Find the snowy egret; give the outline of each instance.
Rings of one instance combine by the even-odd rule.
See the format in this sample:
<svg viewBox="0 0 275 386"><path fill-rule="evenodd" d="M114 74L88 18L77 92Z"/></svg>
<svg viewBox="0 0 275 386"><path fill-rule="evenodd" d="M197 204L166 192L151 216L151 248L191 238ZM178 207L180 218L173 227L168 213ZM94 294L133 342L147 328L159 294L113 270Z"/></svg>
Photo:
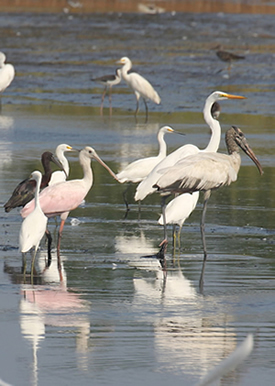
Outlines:
<svg viewBox="0 0 275 386"><path fill-rule="evenodd" d="M79 150L74 149L70 146L66 144L62 144L58 145L55 151L56 156L63 168L63 170L59 170L52 173L51 178L48 184L50 186L56 183L65 181L68 178L69 174L69 164L67 158L66 159L64 152L77 151Z"/></svg>
<svg viewBox="0 0 275 386"><path fill-rule="evenodd" d="M11 64L5 64L6 58L5 54L2 52L0 52L0 93L2 93L10 84L13 80L15 75L15 71L13 65ZM0 102L1 104L1 99Z"/></svg>
<svg viewBox="0 0 275 386"><path fill-rule="evenodd" d="M117 68L115 74L107 75L102 76L97 78L92 78L92 81L94 81L101 84L105 87L102 96L100 111L102 115L103 109L103 105L106 93L109 88L109 98L110 112L112 108L111 104L112 98L111 99L112 86L119 84L121 81L121 68Z"/></svg>
<svg viewBox="0 0 275 386"><path fill-rule="evenodd" d="M220 60L228 63L228 69L227 67L228 73L230 73L232 62L236 60L240 60L245 59L245 56L237 55L231 52L226 51L222 50L222 47L223 46L219 45L214 48L216 50L216 54L217 56Z"/></svg>
<svg viewBox="0 0 275 386"><path fill-rule="evenodd" d="M81 167L82 165L84 175L82 179L78 179L61 182L55 185L49 186L42 191L39 196L40 204L43 211L47 217L51 217L60 216L61 222L58 233L57 251L60 252L61 237L65 222L70 212L78 207L84 199L91 188L93 183L93 173L91 167L91 160L94 159L98 161L102 166L106 168L111 175L117 180L115 173L104 163L93 148L87 146L79 152L79 160ZM23 218L29 215L34 209L34 200L32 200L20 212Z"/></svg>
<svg viewBox="0 0 275 386"><path fill-rule="evenodd" d="M239 128L232 126L226 133L226 143L229 155L213 152L201 152L185 158L172 167L166 169L155 185L159 192L163 194L178 193L192 193L198 191L204 191L204 203L201 220L201 231L204 253L203 268L200 280L201 289L203 285L203 279L207 255L204 226L207 203L211 195L211 191L223 186L229 185L236 180L241 163L241 158L239 152L240 148L248 155L255 164L261 174L263 173L261 165L256 156L250 147L243 133Z"/></svg>
<svg viewBox="0 0 275 386"><path fill-rule="evenodd" d="M22 223L19 236L19 247L23 257L23 261L24 273L26 268L26 253L33 248L34 248L32 259L31 268L31 275L33 278L34 263L36 254L41 240L46 230L48 218L46 217L41 209L39 199L39 192L42 179L42 174L38 171L34 171L30 178L36 182L35 194L34 203L34 210L26 217Z"/></svg>
<svg viewBox="0 0 275 386"><path fill-rule="evenodd" d="M5 212L10 212L14 208L24 206L33 199L36 185L36 181L29 178L24 180L20 183L17 186L14 190L9 200L4 204ZM59 161L52 153L47 151L42 154L41 158L41 162L44 169L44 173L42 177L41 189L45 188L48 184L50 180L52 175L52 171L50 163L51 162L55 163L59 168L63 169L62 165Z"/></svg>
<svg viewBox="0 0 275 386"><path fill-rule="evenodd" d="M128 72L132 69L132 64L131 60L127 57L122 57L118 62L118 64L122 64L121 73L122 77L135 94L137 102L137 108L136 106L135 117L139 110L139 100L142 96L145 106L146 112L146 122L148 118L148 108L146 100L148 99L151 100L157 104L160 104L161 100L158 94L147 80L136 72Z"/></svg>
<svg viewBox="0 0 275 386"><path fill-rule="evenodd" d="M165 126L159 129L157 137L159 145L159 152L157 156L144 158L136 160L128 165L122 171L117 174L118 181L121 183L129 182L132 183L137 183L142 181L152 170L160 161L166 157L167 153L167 146L163 136L167 133L173 133L184 134L176 132L169 126ZM126 213L125 218L129 210L128 203L126 197L127 188L123 195L126 206Z"/></svg>

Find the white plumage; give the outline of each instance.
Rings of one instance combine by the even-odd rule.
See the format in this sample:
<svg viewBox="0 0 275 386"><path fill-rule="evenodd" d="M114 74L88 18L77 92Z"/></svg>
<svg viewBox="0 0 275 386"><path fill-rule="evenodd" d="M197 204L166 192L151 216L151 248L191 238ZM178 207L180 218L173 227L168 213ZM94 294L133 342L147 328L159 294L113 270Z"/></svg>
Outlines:
<svg viewBox="0 0 275 386"><path fill-rule="evenodd" d="M74 149L70 146L66 144L61 144L59 145L58 145L55 152L56 156L60 162L63 167L63 171L57 171L53 172L50 180L48 184L48 186L50 186L56 184L56 183L66 181L69 175L70 168L69 167L69 163L66 157L65 156L64 152L74 151Z"/></svg>
<svg viewBox="0 0 275 386"><path fill-rule="evenodd" d="M14 68L12 64L5 64L6 58L5 54L2 52L0 52L0 93L4 91L10 84L14 78L15 74L15 72Z"/></svg>

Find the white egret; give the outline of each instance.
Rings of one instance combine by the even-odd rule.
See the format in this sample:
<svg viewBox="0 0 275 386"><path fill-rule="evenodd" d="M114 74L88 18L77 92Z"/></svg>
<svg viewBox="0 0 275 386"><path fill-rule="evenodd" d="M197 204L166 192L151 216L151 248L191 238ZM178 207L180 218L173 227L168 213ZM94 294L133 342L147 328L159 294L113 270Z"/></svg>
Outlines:
<svg viewBox="0 0 275 386"><path fill-rule="evenodd" d="M102 96L100 111L102 115L103 109L103 105L106 93L109 88L109 98L110 112L112 108L111 104L112 100L111 95L112 90L112 86L119 84L121 81L121 69L119 68L115 70L115 74L107 75L102 76L97 78L92 78L92 80L98 83L99 83L105 87Z"/></svg>
<svg viewBox="0 0 275 386"><path fill-rule="evenodd" d="M49 186L42 191L39 196L40 204L43 211L48 218L53 217L60 216L61 222L58 233L57 251L59 255L60 249L61 237L65 222L70 212L78 207L87 195L93 184L93 173L91 167L91 160L96 159L101 165L105 167L112 176L117 179L116 175L112 171L101 159L93 148L87 146L79 152L79 162L83 169L84 178L80 179L70 180ZM20 212L23 218L29 215L34 209L34 200L32 200Z"/></svg>
<svg viewBox="0 0 275 386"><path fill-rule="evenodd" d="M130 72L131 68L132 68L132 64L131 60L127 57L122 57L118 62L118 64L122 64L123 66L121 70L122 77L135 94L137 102L137 108L136 106L135 117L139 110L139 100L142 96L145 106L146 112L146 121L148 118L148 108L146 100L151 100L157 104L160 104L161 100L158 94L147 80L136 72Z"/></svg>
<svg viewBox="0 0 275 386"><path fill-rule="evenodd" d="M203 112L205 121L209 126L211 130L211 137L209 142L207 146L204 150L200 150L197 146L191 144L187 144L182 146L171 153L158 164L151 172L138 186L136 190L135 196L135 200L137 201L145 199L146 196L156 191L156 189L152 187L157 181L161 175L161 171L168 167L175 165L179 161L185 157L200 152L210 152L217 151L220 143L221 132L221 128L219 122L211 116L211 109L214 103L219 100L232 99L245 99L245 97L234 95L228 94L224 92L220 91L215 91L207 98L205 103Z"/></svg>
<svg viewBox="0 0 275 386"><path fill-rule="evenodd" d="M2 52L0 52L0 93L2 93L10 84L14 78L15 74L14 66L11 64L5 64L6 58L5 54Z"/></svg>
<svg viewBox="0 0 275 386"><path fill-rule="evenodd" d="M9 200L4 204L5 212L10 212L14 208L24 206L33 199L36 185L36 181L30 178L29 178L20 182L14 190ZM42 154L41 158L41 162L44 170L44 174L43 175L40 189L44 189L48 184L50 180L52 175L51 162L55 163L58 167L63 168L63 166L55 156L50 152L47 151Z"/></svg>
<svg viewBox="0 0 275 386"><path fill-rule="evenodd" d="M26 266L26 258L25 254L30 250L34 248L32 259L31 270L31 274L33 278L34 263L36 254L41 240L46 230L48 218L44 214L41 208L39 200L39 192L42 179L42 174L38 171L34 171L31 176L32 179L36 181L35 195L34 202L34 207L33 212L29 213L22 223L19 236L19 247L23 257L24 273Z"/></svg>
<svg viewBox="0 0 275 386"><path fill-rule="evenodd" d="M211 191L223 186L229 185L236 180L241 163L241 158L239 152L239 147L248 155L255 164L261 174L263 173L261 165L248 143L243 133L239 128L232 126L226 133L226 143L229 155L213 152L202 152L185 158L172 167L166 169L155 185L159 192L165 195L173 193L192 193L198 191L204 191L204 203L201 220L201 231L204 254L203 267L200 282L200 288L203 288L203 279L207 255L204 226L207 203L211 195Z"/></svg>
<svg viewBox="0 0 275 386"><path fill-rule="evenodd" d="M60 163L63 167L63 170L59 170L52 173L51 178L48 184L50 186L59 182L63 182L64 181L68 178L69 174L69 163L64 153L67 152L73 151L77 151L70 146L66 144L62 144L58 145L55 151L56 156Z"/></svg>
<svg viewBox="0 0 275 386"><path fill-rule="evenodd" d="M165 133L176 133L170 126L165 126L159 129L157 137L159 145L159 152L157 156L144 158L136 160L126 166L127 167L117 174L117 178L120 183L126 183L124 182L133 183L138 183L143 180L160 161L166 157L167 153L167 145L164 139ZM123 195L126 206L126 213L125 218L129 210L128 203L126 197L127 188ZM177 134L182 134L181 132Z"/></svg>

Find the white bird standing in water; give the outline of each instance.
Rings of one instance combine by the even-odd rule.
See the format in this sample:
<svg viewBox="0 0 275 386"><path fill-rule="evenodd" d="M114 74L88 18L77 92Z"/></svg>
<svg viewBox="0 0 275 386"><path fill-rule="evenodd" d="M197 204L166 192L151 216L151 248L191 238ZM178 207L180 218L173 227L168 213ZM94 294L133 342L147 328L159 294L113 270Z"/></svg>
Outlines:
<svg viewBox="0 0 275 386"><path fill-rule="evenodd" d="M118 62L118 64L122 64L123 66L121 70L122 77L131 89L132 89L136 96L137 104L135 115L136 116L139 110L139 100L142 96L145 106L146 112L146 122L148 118L148 108L146 100L151 100L157 104L160 104L161 100L158 94L147 80L136 72L128 72L132 69L132 64L131 60L127 57L122 57Z"/></svg>
<svg viewBox="0 0 275 386"><path fill-rule="evenodd" d="M30 178L36 181L36 185L34 203L34 209L24 220L21 226L19 237L19 247L21 252L23 256L23 260L24 272L26 267L26 260L25 255L28 251L34 247L33 255L32 257L31 274L33 277L34 263L36 254L41 240L45 233L48 219L43 212L40 205L39 196L39 192L42 179L42 174L38 171L34 171Z"/></svg>
<svg viewBox="0 0 275 386"><path fill-rule="evenodd" d="M187 157L172 167L166 169L155 185L160 193L165 195L173 193L192 193L198 191L204 191L204 203L201 220L201 231L204 253L203 267L200 280L200 288L203 289L203 279L207 255L204 226L205 226L205 218L207 203L211 195L211 191L230 184L237 180L237 176L241 165L241 158L239 152L240 148L248 155L255 164L262 175L263 173L261 165L248 143L243 133L239 128L232 126L226 133L226 143L229 155L213 152L203 152Z"/></svg>
<svg viewBox="0 0 275 386"><path fill-rule="evenodd" d="M157 137L159 145L159 152L157 156L144 158L136 160L128 165L120 172L116 175L119 182L122 183L128 182L129 183L138 183L142 181L160 161L166 157L167 153L167 145L164 139L165 133L176 133L172 128L168 126L163 126L165 127L160 128ZM126 213L125 217L127 217L127 212L128 214L129 208L128 203L126 197L127 188L123 195L126 206ZM181 132L177 134L182 134Z"/></svg>
<svg viewBox="0 0 275 386"><path fill-rule="evenodd" d="M2 52L0 52L0 94L8 87L14 78L15 74L14 66L11 64L5 64L6 58L5 54ZM0 108L1 106L1 95L0 97Z"/></svg>
<svg viewBox="0 0 275 386"><path fill-rule="evenodd" d="M60 162L63 167L63 171L59 170L52 173L51 178L48 184L48 186L49 186L53 185L59 182L64 182L68 178L70 169L69 167L69 163L64 153L66 152L75 151L77 151L67 144L62 144L58 145L55 151L56 156L57 158Z"/></svg>
<svg viewBox="0 0 275 386"><path fill-rule="evenodd" d="M111 106L112 99L111 95L112 91L112 86L119 84L121 81L121 69L117 68L115 74L107 75L102 76L97 78L92 78L92 80L98 83L99 83L105 87L102 95L100 111L100 112L102 116L103 110L103 105L106 93L109 88L109 97L110 113L112 110L112 104Z"/></svg>

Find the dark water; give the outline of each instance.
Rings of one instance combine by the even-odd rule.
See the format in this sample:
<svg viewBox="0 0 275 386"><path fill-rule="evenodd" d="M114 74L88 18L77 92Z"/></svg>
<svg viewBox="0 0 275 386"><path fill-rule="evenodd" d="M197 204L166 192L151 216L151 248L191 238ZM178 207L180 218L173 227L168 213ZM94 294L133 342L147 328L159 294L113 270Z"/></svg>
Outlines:
<svg viewBox="0 0 275 386"><path fill-rule="evenodd" d="M201 201L184 228L176 268L172 266L172 248L169 244L167 255L169 269L166 284L155 260L148 260L146 266L140 256L157 252L162 233L157 221L160 210L159 197L152 195L142 204L141 221L137 220L137 205L133 202L134 187L129 192L131 207L128 219L124 221L123 186L116 183L99 164L92 163L95 179L84 206L72 212L66 223L62 240L63 284L59 280L54 249L52 266L45 271L46 246L43 241L37 257L36 285L23 284L18 240L21 218L17 209L7 215L2 208L0 216L1 235L0 246L0 316L1 346L0 378L13 385L92 385L145 385L158 384L193 385L208 370L229 354L249 333L254 333L255 345L253 352L243 364L222 379L221 385L271 385L274 379L274 320L274 233L275 191L274 129L275 89L274 79L275 35L274 18L268 15L185 14L148 16L116 14L104 15L0 15L1 49L16 68L16 79L2 96L0 155L0 202L2 206L9 197L16 184L40 166L40 155L45 150L54 150L59 143L67 143L75 147L93 146L101 157L116 171L134 159L157 153L156 133L164 123L185 132L185 137L167 136L169 151L184 143L193 143L202 148L208 143L209 133L201 113L205 98L216 89L247 96L246 101L222 101L221 125L224 132L233 123L243 130L265 169L261 178L253 164L244 156L237 183L213 193L209 205L206 230L209 259L206 269L204 295L200 294L198 287L202 256L199 228ZM102 88L90 81L91 77L113 72L120 56L130 56L139 72L150 80L162 97L161 107L150 104L149 122L144 124L143 109L136 122L134 118L135 98L123 83L113 89L113 114L109 117L108 100L102 118L99 111ZM233 65L229 79L224 63L220 62L210 48L221 42L226 48L246 55L246 59ZM76 155L69 156L72 179L82 176ZM54 221L49 224L54 233ZM222 140L221 149L226 149Z"/></svg>

